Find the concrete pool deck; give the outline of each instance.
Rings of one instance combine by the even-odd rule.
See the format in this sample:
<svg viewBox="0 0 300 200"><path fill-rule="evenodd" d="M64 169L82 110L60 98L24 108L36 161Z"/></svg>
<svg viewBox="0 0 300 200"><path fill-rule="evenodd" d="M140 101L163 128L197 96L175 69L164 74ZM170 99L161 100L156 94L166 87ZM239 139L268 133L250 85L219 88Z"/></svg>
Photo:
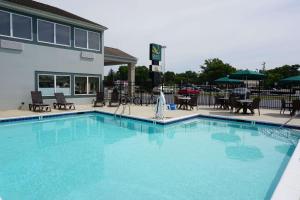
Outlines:
<svg viewBox="0 0 300 200"><path fill-rule="evenodd" d="M266 122L280 124L284 123L291 118L288 111L285 112L285 114L280 114L279 110L261 109L261 113L260 117L257 113L253 115L247 114L238 114L232 113L227 110L215 109L211 107L204 106L197 109L191 110L177 110L171 111L167 110L165 114L165 121L192 115L200 114L201 115L213 116L227 118L245 120L253 121ZM62 114L67 112L90 111L94 111L94 110L103 112L114 113L117 107L99 107L95 108L90 105L77 105L76 110L72 110L68 111L52 109L52 112L45 112L39 113L26 110L14 110L0 111L0 119L37 116L51 114ZM149 119L153 119L154 115L154 106L141 106L132 105L130 108L131 112L130 115L127 106L124 115L129 115L135 117ZM288 125L299 126L300 129L300 117L299 116L291 120ZM119 108L118 114L122 112L122 107Z"/></svg>
<svg viewBox="0 0 300 200"><path fill-rule="evenodd" d="M215 109L211 107L204 106L191 111L185 110L166 111L165 115L165 119L159 122L169 122L174 120L188 118L188 117L200 115L213 117L217 117L225 119L231 119L252 121L276 124L282 124L291 118L288 111L284 114L280 114L279 110L261 109L261 115L256 114L252 115L238 114L232 113L227 110ZM290 200L300 200L300 145L298 144L273 194L272 199L277 200L289 199ZM52 112L45 112L39 113L26 110L14 110L0 111L0 120L9 119L49 115L80 112L85 111L98 111L108 113L115 113L117 107L101 107L95 108L90 105L77 105L75 110L65 111L52 109ZM130 113L127 105L125 110L124 115L130 116L134 118L146 119L152 121L154 116L154 106L134 106L130 106ZM300 129L300 117L298 115L288 123ZM117 114L121 113L123 108L121 106Z"/></svg>

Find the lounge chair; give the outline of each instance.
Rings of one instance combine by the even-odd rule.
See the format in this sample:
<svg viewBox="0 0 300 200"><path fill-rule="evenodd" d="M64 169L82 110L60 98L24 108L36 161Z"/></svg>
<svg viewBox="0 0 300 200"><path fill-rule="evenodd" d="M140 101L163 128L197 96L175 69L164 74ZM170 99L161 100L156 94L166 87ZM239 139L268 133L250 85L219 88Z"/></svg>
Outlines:
<svg viewBox="0 0 300 200"><path fill-rule="evenodd" d="M198 95L193 95L195 96L192 96L188 103L189 107L190 105L190 110L193 110L195 106L196 107L198 111Z"/></svg>
<svg viewBox="0 0 300 200"><path fill-rule="evenodd" d="M94 107L100 107L105 106L104 93L102 92L97 92L96 99L94 102Z"/></svg>
<svg viewBox="0 0 300 200"><path fill-rule="evenodd" d="M111 98L109 102L109 106L119 106L120 104L119 93L117 89L115 88L112 93L111 96Z"/></svg>
<svg viewBox="0 0 300 200"><path fill-rule="evenodd" d="M296 111L300 111L300 100L293 100L292 105L292 107L290 115L293 116L296 114Z"/></svg>
<svg viewBox="0 0 300 200"><path fill-rule="evenodd" d="M56 102L54 104L53 102L53 107L55 108L67 110L65 109L74 109L75 111L75 107L74 103L67 102L63 93L55 93Z"/></svg>
<svg viewBox="0 0 300 200"><path fill-rule="evenodd" d="M40 112L45 111L49 111L50 113L51 109L51 108L49 104L44 104L43 101L42 95L41 91L31 91L32 104L29 104L29 110L31 110L35 112L38 111Z"/></svg>
<svg viewBox="0 0 300 200"><path fill-rule="evenodd" d="M254 114L254 109L257 109L260 116L260 98L254 98L253 102L250 104L249 108L252 114Z"/></svg>

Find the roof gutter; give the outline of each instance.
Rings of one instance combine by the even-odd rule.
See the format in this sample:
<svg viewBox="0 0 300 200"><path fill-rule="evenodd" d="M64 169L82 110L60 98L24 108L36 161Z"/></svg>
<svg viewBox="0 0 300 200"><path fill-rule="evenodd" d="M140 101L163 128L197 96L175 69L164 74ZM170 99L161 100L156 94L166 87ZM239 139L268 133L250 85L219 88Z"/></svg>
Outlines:
<svg viewBox="0 0 300 200"><path fill-rule="evenodd" d="M54 20L71 24L100 31L104 31L108 29L107 27L100 25L93 24L74 19L69 18L51 13L28 7L20 5L14 3L1 0L0 1L0 6L10 9L16 10L22 12L38 16L48 18Z"/></svg>

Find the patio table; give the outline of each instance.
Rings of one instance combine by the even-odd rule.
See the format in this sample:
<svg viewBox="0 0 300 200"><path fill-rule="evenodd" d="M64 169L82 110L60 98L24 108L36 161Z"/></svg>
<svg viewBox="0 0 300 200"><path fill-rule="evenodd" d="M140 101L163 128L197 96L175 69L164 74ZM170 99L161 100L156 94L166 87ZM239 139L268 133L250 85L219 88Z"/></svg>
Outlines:
<svg viewBox="0 0 300 200"><path fill-rule="evenodd" d="M188 108L188 103L191 99L191 97L185 96L179 96L178 99L182 101L180 104L179 108L181 108L185 110L189 109Z"/></svg>
<svg viewBox="0 0 300 200"><path fill-rule="evenodd" d="M252 113L253 111L249 109L250 105L253 103L253 100L249 99L244 99L246 100L238 100L238 103L239 101L242 105L243 110L243 114L247 114L247 110L248 108ZM238 113L240 109L236 111L238 112L236 113Z"/></svg>

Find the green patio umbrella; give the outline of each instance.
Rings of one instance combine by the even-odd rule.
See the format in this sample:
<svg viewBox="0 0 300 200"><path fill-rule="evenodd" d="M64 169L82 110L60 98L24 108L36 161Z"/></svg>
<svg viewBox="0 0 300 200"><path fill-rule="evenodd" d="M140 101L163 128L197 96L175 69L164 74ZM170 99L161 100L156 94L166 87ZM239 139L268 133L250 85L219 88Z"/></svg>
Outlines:
<svg viewBox="0 0 300 200"><path fill-rule="evenodd" d="M291 101L292 93L292 86L295 85L300 85L300 75L296 76L294 76L286 78L280 80L279 83L281 85L287 85L289 86L290 90L289 100Z"/></svg>
<svg viewBox="0 0 300 200"><path fill-rule="evenodd" d="M241 70L234 73L229 76L229 78L234 79L245 80L247 82L246 87L247 85L246 89L248 86L248 80L262 80L267 76L263 74L256 71L250 70L246 69L248 70ZM245 100L246 98L247 94L246 96L245 94Z"/></svg>
<svg viewBox="0 0 300 200"><path fill-rule="evenodd" d="M239 84L243 84L243 81L238 80L234 79L230 79L229 77L221 77L223 78L216 79L214 82L218 84L230 84L234 85L234 84L238 85Z"/></svg>
<svg viewBox="0 0 300 200"><path fill-rule="evenodd" d="M249 80L263 80L266 76L263 74L256 71L250 70L246 69L248 70L240 70L234 73L229 76L230 79Z"/></svg>
<svg viewBox="0 0 300 200"><path fill-rule="evenodd" d="M228 85L236 85L243 84L243 81L238 80L234 79L230 79L227 75L226 77L223 77L215 80L214 82L218 84L226 84L227 88L226 93L226 97L228 96L227 91L228 93Z"/></svg>
<svg viewBox="0 0 300 200"><path fill-rule="evenodd" d="M280 80L279 83L285 85L283 84L290 85L300 85L300 75L296 76L294 76L283 79Z"/></svg>

